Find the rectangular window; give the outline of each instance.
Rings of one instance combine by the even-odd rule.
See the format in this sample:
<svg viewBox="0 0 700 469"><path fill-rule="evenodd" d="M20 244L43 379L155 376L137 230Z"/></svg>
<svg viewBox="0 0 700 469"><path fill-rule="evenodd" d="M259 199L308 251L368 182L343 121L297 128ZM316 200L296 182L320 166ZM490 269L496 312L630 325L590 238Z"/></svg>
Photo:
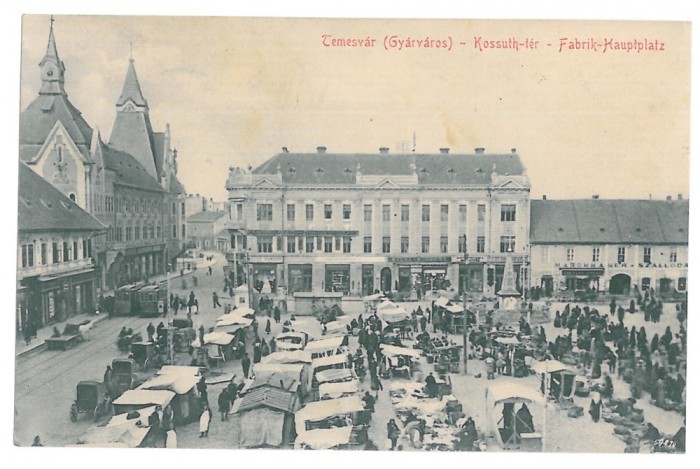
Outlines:
<svg viewBox="0 0 700 469"><path fill-rule="evenodd" d="M173 239L177 238L177 227L176 225L172 225L172 237ZM119 231L119 228L118 229Z"/></svg>
<svg viewBox="0 0 700 469"><path fill-rule="evenodd" d="M325 204L324 207L324 218L327 220L331 220L332 218L332 205L330 204Z"/></svg>
<svg viewBox="0 0 700 469"><path fill-rule="evenodd" d="M466 235L460 235L458 241L458 252L461 253L466 253L467 251L467 239Z"/></svg>
<svg viewBox="0 0 700 469"><path fill-rule="evenodd" d="M566 251L566 258L567 262L571 262L574 261L575 257L575 252L574 248L567 248Z"/></svg>
<svg viewBox="0 0 700 469"><path fill-rule="evenodd" d="M429 236L423 236L421 242L421 252L424 253L428 253L430 248L430 240Z"/></svg>
<svg viewBox="0 0 700 469"><path fill-rule="evenodd" d="M185 203L183 203L185 202L181 203L181 216L185 217ZM184 238L184 235L183 236Z"/></svg>
<svg viewBox="0 0 700 469"><path fill-rule="evenodd" d="M443 203L440 207L440 218L441 222L446 222L448 221L449 211L449 205Z"/></svg>
<svg viewBox="0 0 700 469"><path fill-rule="evenodd" d="M501 221L515 221L516 217L516 205L512 204L502 204L501 207Z"/></svg>
<svg viewBox="0 0 700 469"><path fill-rule="evenodd" d="M41 250L41 264L43 265L47 265L47 247L46 243L41 243L40 252Z"/></svg>
<svg viewBox="0 0 700 469"><path fill-rule="evenodd" d="M70 261L69 243L67 242L63 242L63 251L62 262L66 262Z"/></svg>
<svg viewBox="0 0 700 469"><path fill-rule="evenodd" d="M335 237L334 240L335 240L334 245L335 243L335 252L339 252L341 249L341 238L339 237Z"/></svg>
<svg viewBox="0 0 700 469"><path fill-rule="evenodd" d="M261 204L257 204L257 221L272 221L272 204L268 203L263 203Z"/></svg>
<svg viewBox="0 0 700 469"><path fill-rule="evenodd" d="M306 217L306 221L313 221L314 217L314 205L312 204L306 204L305 209Z"/></svg>
<svg viewBox="0 0 700 469"><path fill-rule="evenodd" d="M410 209L409 205L405 204L401 204L401 222L405 222L409 221L410 217Z"/></svg>
<svg viewBox="0 0 700 469"><path fill-rule="evenodd" d="M295 204L287 204L287 221L295 221Z"/></svg>
<svg viewBox="0 0 700 469"><path fill-rule="evenodd" d="M284 241L282 236L277 236L275 237L276 241L276 251L279 252L283 252L283 245Z"/></svg>
<svg viewBox="0 0 700 469"><path fill-rule="evenodd" d="M364 221L367 222L371 222L372 220L372 205L364 205Z"/></svg>
<svg viewBox="0 0 700 469"><path fill-rule="evenodd" d="M186 226L187 225L183 224L181 226L181 237L183 240L186 236Z"/></svg>
<svg viewBox="0 0 700 469"><path fill-rule="evenodd" d="M158 224L156 227L156 238L160 239L162 235L161 228L160 224L159 226Z"/></svg>
<svg viewBox="0 0 700 469"><path fill-rule="evenodd" d="M485 212L486 206L483 204L479 204L477 208L478 221L482 222L485 221Z"/></svg>
<svg viewBox="0 0 700 469"><path fill-rule="evenodd" d="M384 236L382 239L382 252L385 253L389 253L391 245L390 238L389 236Z"/></svg>
<svg viewBox="0 0 700 469"><path fill-rule="evenodd" d="M304 241L303 237L299 237L298 240L297 246L298 248L298 252L302 253L303 251L304 245Z"/></svg>
<svg viewBox="0 0 700 469"><path fill-rule="evenodd" d="M386 204L382 205L382 221L385 222L389 222L390 220L390 205Z"/></svg>
<svg viewBox="0 0 700 469"><path fill-rule="evenodd" d="M644 247L643 256L643 261L645 264L649 264L653 261L651 259L652 257L652 248L650 247Z"/></svg>
<svg viewBox="0 0 700 469"><path fill-rule="evenodd" d="M73 242L72 257L71 255L72 260L77 260L79 257L78 242L76 241Z"/></svg>
<svg viewBox="0 0 700 469"><path fill-rule="evenodd" d="M350 253L351 251L351 238L349 237L343 237L343 253Z"/></svg>
<svg viewBox="0 0 700 469"><path fill-rule="evenodd" d="M333 237L327 236L325 237L324 238L324 251L325 253L329 253L333 252Z"/></svg>
<svg viewBox="0 0 700 469"><path fill-rule="evenodd" d="M401 253L407 253L409 248L409 237L407 236L402 236L401 239Z"/></svg>
<svg viewBox="0 0 700 469"><path fill-rule="evenodd" d="M272 238L268 236L258 236L257 239L258 248L258 252L263 253L271 253L272 251Z"/></svg>
<svg viewBox="0 0 700 469"><path fill-rule="evenodd" d="M441 236L440 239L440 252L443 253L447 253L448 251L448 237L446 236Z"/></svg>
<svg viewBox="0 0 700 469"><path fill-rule="evenodd" d="M22 245L22 267L26 268L27 267L32 267L34 264L34 248L33 244Z"/></svg>
<svg viewBox="0 0 700 469"><path fill-rule="evenodd" d="M477 245L476 249L477 253L484 253L485 251L485 237L483 236L478 236L477 239Z"/></svg>
<svg viewBox="0 0 700 469"><path fill-rule="evenodd" d="M140 239L140 235L141 231L139 226L135 226L134 229L134 240L138 240Z"/></svg>
<svg viewBox="0 0 700 469"><path fill-rule="evenodd" d="M176 204L174 201L172 204L172 214L173 216L176 215L177 211L176 213L177 208L176 210Z"/></svg>
<svg viewBox="0 0 700 469"><path fill-rule="evenodd" d="M84 239L82 241L82 254L83 252L82 258L84 259L88 257L88 248L87 243L88 245L88 240Z"/></svg>
<svg viewBox="0 0 700 469"><path fill-rule="evenodd" d="M319 236L316 239L316 250L320 252L323 248L323 237Z"/></svg>
<svg viewBox="0 0 700 469"><path fill-rule="evenodd" d="M678 253L677 248L671 248L670 250L669 257L669 261L673 263L677 262L677 255Z"/></svg>
<svg viewBox="0 0 700 469"><path fill-rule="evenodd" d="M686 291L687 287L687 278L685 277L679 277L678 282L678 290L683 292Z"/></svg>
<svg viewBox="0 0 700 469"><path fill-rule="evenodd" d="M351 218L351 205L349 204L343 204L343 220L350 220Z"/></svg>
<svg viewBox="0 0 700 469"><path fill-rule="evenodd" d="M314 251L314 238L312 237L306 237L305 242L306 243L305 247L305 251L308 253L313 253Z"/></svg>
<svg viewBox="0 0 700 469"><path fill-rule="evenodd" d="M296 239L297 238L289 236L291 237L287 237L287 252L289 253L293 253L295 252L296 244Z"/></svg>
<svg viewBox="0 0 700 469"><path fill-rule="evenodd" d="M516 251L515 250L515 236L501 236L500 241L500 253L512 252Z"/></svg>
<svg viewBox="0 0 700 469"><path fill-rule="evenodd" d="M596 247L595 246L592 250L592 262L596 263L600 262L600 248Z"/></svg>
<svg viewBox="0 0 700 469"><path fill-rule="evenodd" d="M423 205L422 206L422 221L427 222L425 221L430 221L430 205L425 204Z"/></svg>
<svg viewBox="0 0 700 469"><path fill-rule="evenodd" d="M459 207L459 221L462 223L466 223L467 219L467 205L465 204L460 204Z"/></svg>
<svg viewBox="0 0 700 469"><path fill-rule="evenodd" d="M642 282L641 287L643 291L648 290L649 290L651 282L651 279L648 277L644 277L643 279L642 277Z"/></svg>
<svg viewBox="0 0 700 469"><path fill-rule="evenodd" d="M371 253L372 251L372 238L368 236L363 238L363 252L366 253Z"/></svg>
<svg viewBox="0 0 700 469"><path fill-rule="evenodd" d="M243 219L243 205L239 203L240 204L236 204L236 209L237 221L242 221Z"/></svg>
<svg viewBox="0 0 700 469"><path fill-rule="evenodd" d="M625 263L626 251L625 247L619 247L618 250L617 259L617 263L620 264Z"/></svg>
<svg viewBox="0 0 700 469"><path fill-rule="evenodd" d="M549 246L541 246L540 249L540 258L541 262L545 262L545 263L549 261Z"/></svg>

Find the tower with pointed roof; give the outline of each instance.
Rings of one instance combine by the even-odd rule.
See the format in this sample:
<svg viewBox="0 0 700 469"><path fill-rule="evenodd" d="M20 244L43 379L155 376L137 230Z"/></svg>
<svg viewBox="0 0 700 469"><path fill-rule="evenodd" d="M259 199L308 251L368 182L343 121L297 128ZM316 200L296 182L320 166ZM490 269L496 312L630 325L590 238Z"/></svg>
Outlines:
<svg viewBox="0 0 700 469"><path fill-rule="evenodd" d="M64 79L65 67L58 54L53 29L53 17L52 17L46 53L39 65L41 69L41 77L42 83L39 95L53 95L58 94L65 95L64 84Z"/></svg>
<svg viewBox="0 0 700 469"><path fill-rule="evenodd" d="M110 137L109 144L116 149L131 154L153 178L159 180L160 178L156 170L156 164L153 131L150 120L148 104L142 93L140 84L136 72L133 58L130 58L127 72L121 94L116 103L116 116Z"/></svg>

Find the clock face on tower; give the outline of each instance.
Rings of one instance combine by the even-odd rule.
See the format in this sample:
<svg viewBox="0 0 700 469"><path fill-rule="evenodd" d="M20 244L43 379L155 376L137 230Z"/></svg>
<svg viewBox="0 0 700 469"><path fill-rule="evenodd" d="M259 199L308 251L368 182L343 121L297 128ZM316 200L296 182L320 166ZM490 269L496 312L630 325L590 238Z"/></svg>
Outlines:
<svg viewBox="0 0 700 469"><path fill-rule="evenodd" d="M51 77L53 75L53 71L54 70L50 69L46 72L47 76Z"/></svg>

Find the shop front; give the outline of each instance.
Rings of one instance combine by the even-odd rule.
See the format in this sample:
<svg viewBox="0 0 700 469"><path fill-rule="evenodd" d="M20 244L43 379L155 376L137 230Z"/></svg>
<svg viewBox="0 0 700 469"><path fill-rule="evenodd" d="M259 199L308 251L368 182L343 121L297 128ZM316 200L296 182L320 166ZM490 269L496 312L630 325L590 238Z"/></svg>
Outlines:
<svg viewBox="0 0 700 469"><path fill-rule="evenodd" d="M470 263L466 264L461 264L459 267L459 293L461 294L467 292L481 293L483 291L484 275L484 263Z"/></svg>
<svg viewBox="0 0 700 469"><path fill-rule="evenodd" d="M374 265L370 264L362 264L362 277L361 282L362 295L367 296L373 294L375 289L374 286Z"/></svg>
<svg viewBox="0 0 700 469"><path fill-rule="evenodd" d="M278 286L278 266L280 266L282 262L281 256L278 263L264 262L256 262L255 260L251 260L251 275L254 288L262 294L276 294Z"/></svg>
<svg viewBox="0 0 700 469"><path fill-rule="evenodd" d="M347 295L350 291L350 264L329 264L325 266L324 292L341 292Z"/></svg>
<svg viewBox="0 0 700 469"><path fill-rule="evenodd" d="M289 294L292 294L296 292L311 292L313 288L313 266L310 264L288 264L288 276L287 281Z"/></svg>
<svg viewBox="0 0 700 469"><path fill-rule="evenodd" d="M561 269L561 275L564 280L565 288L567 291L576 292L596 292L600 291L600 280L605 272L605 268L589 267L566 267ZM625 288L629 289L629 285Z"/></svg>

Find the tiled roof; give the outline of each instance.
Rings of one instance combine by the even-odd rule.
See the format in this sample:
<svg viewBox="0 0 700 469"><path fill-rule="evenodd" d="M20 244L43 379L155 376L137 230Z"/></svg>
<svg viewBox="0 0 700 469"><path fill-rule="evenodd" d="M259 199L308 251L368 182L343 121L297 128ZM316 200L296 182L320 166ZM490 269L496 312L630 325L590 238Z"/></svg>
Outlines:
<svg viewBox="0 0 700 469"><path fill-rule="evenodd" d="M294 413L297 409L297 393L284 390L276 387L266 386L261 386L249 390L241 399L238 409L239 412L254 409L260 407L267 407L289 413Z"/></svg>
<svg viewBox="0 0 700 469"><path fill-rule="evenodd" d="M57 121L61 121L74 143L80 147L83 146L89 148L93 130L84 119L78 109L74 107L65 95L57 94L53 95L40 95L20 114L19 137L20 147L27 145L36 147L36 151L29 157L33 157L45 141L48 135L55 125Z"/></svg>
<svg viewBox="0 0 700 469"><path fill-rule="evenodd" d="M578 199L576 200L531 200L531 224L530 229L531 243L536 244L688 244L689 200L622 200Z"/></svg>
<svg viewBox="0 0 700 469"><path fill-rule="evenodd" d="M143 96L135 69L133 60L130 60L122 92L117 102L117 106L124 104L129 100L131 100L136 104L140 106L147 106L147 102Z"/></svg>
<svg viewBox="0 0 700 469"><path fill-rule="evenodd" d="M171 175L169 187L169 191L170 193L181 194L185 194L186 190L184 186L175 175Z"/></svg>
<svg viewBox="0 0 700 469"><path fill-rule="evenodd" d="M383 176L407 176L418 175L418 183L422 185L488 185L491 181L491 174L494 170L501 175L523 175L525 170L517 154L387 154L279 153L255 169L253 174L275 174L280 167L283 182L289 184L311 184L318 185L355 184L358 162L362 175Z"/></svg>
<svg viewBox="0 0 700 469"><path fill-rule="evenodd" d="M187 218L187 222L212 222L219 219L228 213L224 211L202 211L204 212L199 212L192 215Z"/></svg>
<svg viewBox="0 0 700 469"><path fill-rule="evenodd" d="M160 192L163 190L159 183L138 163L134 157L127 153L115 149L107 145L102 145L103 157L106 167L111 170L115 171L116 175L115 183Z"/></svg>
<svg viewBox="0 0 700 469"><path fill-rule="evenodd" d="M148 114L143 112L123 112L119 111L116 116L110 136L109 145L116 149L130 154L147 170L152 177L157 177L154 154L154 149L153 132Z"/></svg>
<svg viewBox="0 0 700 469"><path fill-rule="evenodd" d="M19 184L18 231L102 231L107 228L36 173L20 162L19 167Z"/></svg>
<svg viewBox="0 0 700 469"><path fill-rule="evenodd" d="M156 173L160 178L162 175L164 161L165 139L165 133L161 132L153 133L153 140L154 158Z"/></svg>

